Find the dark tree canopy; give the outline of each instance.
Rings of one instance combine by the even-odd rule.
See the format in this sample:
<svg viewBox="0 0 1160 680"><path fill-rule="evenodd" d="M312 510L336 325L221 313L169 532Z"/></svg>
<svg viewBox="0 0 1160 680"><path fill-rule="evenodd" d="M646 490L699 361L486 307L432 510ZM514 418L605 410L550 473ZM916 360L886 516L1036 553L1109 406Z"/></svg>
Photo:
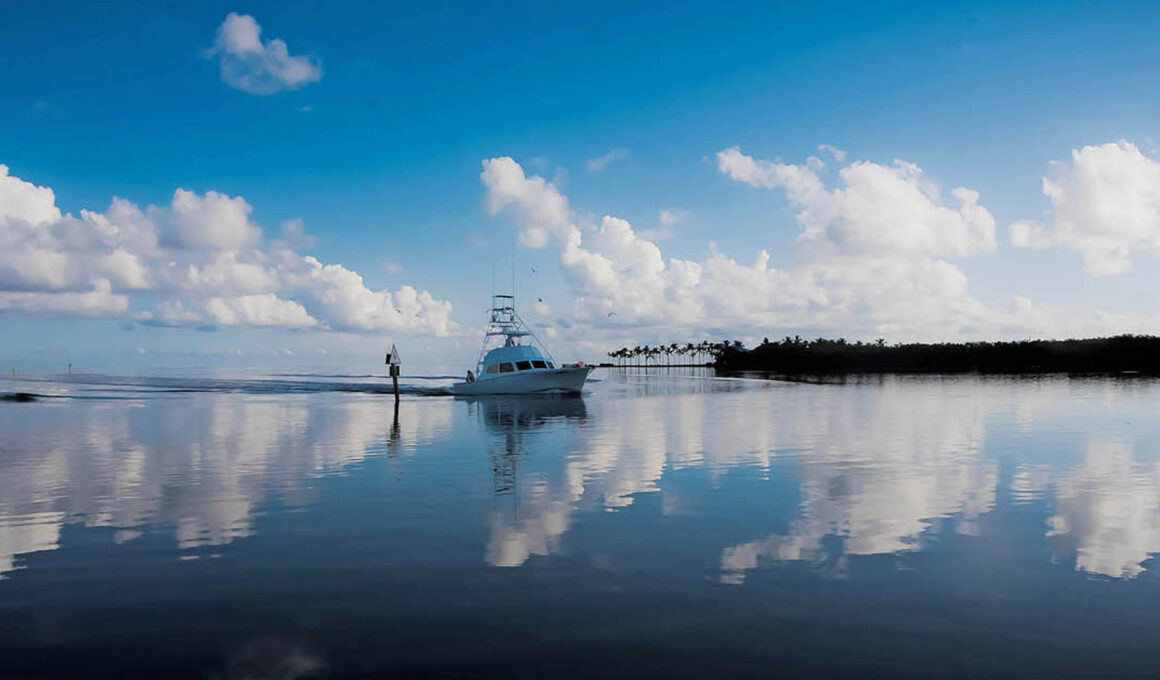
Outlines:
<svg viewBox="0 0 1160 680"><path fill-rule="evenodd" d="M726 371L760 371L785 374L876 373L963 373L968 372L1006 374L1069 373L1116 373L1135 372L1160 375L1160 337L1123 335L1104 338L1057 340L1029 340L1005 342L919 343L888 345L880 338L873 343L849 342L844 339L820 339L808 341L798 337L763 343L755 348L747 349L728 344L716 354L715 366Z"/></svg>

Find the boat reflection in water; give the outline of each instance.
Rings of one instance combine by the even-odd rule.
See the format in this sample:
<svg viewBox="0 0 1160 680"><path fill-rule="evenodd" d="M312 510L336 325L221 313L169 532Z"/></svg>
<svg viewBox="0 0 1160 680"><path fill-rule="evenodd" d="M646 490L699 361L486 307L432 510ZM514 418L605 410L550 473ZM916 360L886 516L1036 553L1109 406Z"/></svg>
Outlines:
<svg viewBox="0 0 1160 680"><path fill-rule="evenodd" d="M567 529L573 498L552 479L545 466L558 469L557 461L531 461L530 470L522 470L532 448L538 448L542 442L558 456L581 445L575 435L577 426L584 423L589 415L582 397L557 395L553 396L495 396L470 399L469 409L478 414L487 434L487 451L491 464L494 492L497 497L510 497L510 502L496 503L487 516L489 536L484 559L490 565L504 567L521 566L531 555L550 555Z"/></svg>

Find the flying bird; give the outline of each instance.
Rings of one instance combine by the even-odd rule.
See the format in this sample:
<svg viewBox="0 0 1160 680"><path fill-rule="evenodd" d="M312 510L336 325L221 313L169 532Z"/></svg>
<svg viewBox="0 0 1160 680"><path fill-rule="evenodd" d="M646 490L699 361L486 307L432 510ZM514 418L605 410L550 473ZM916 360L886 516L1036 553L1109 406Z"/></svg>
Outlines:
<svg viewBox="0 0 1160 680"><path fill-rule="evenodd" d="M607 316L609 317L607 318L613 318L617 315L616 314L615 312L609 312Z"/></svg>
<svg viewBox="0 0 1160 680"><path fill-rule="evenodd" d="M533 266L531 268L531 272L534 274L538 272L537 268Z"/></svg>
<svg viewBox="0 0 1160 680"><path fill-rule="evenodd" d="M542 303L544 302L543 298L537 298L538 302Z"/></svg>

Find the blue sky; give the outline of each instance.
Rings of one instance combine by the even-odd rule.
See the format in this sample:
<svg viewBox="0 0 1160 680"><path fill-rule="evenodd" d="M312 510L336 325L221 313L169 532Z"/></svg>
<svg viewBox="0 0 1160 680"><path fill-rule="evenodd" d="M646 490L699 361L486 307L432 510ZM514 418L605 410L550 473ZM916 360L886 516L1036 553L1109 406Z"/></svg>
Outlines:
<svg viewBox="0 0 1160 680"><path fill-rule="evenodd" d="M450 305L449 320L402 328L384 320L344 327L316 289L295 297L281 273L269 295L301 303L312 325L293 315L217 316L197 305L228 293L169 289L153 280L128 292L129 308L80 315L28 296L0 312L0 357L15 366L52 367L63 353L106 368L231 361L241 365L360 363L394 338L425 366L455 368L469 361L494 262L502 273L515 258L525 304L542 297L552 311L528 314L568 355L592 359L622 343L727 335L751 338L788 332L907 339L1154 332L1155 255L1150 173L1157 132L1160 10L1150 3L790 3L779 4L611 3L564 9L544 3L418 6L380 3L16 3L0 3L0 163L24 184L51 188L60 213L105 212L114 196L167 210L176 189L244 198L267 255L286 221L298 219L311 237L294 251L358 273L371 292L410 286ZM748 159L805 167L811 155L826 162L819 175L833 192L845 187L840 168L861 161L890 169L897 158L922 168L915 185L938 185L937 205L959 209L951 190L968 187L993 219L993 243L885 251L881 243L849 250L848 216L819 226L829 240L806 253L801 212L825 212L834 202L793 202L783 181L730 175L718 154L736 146ZM747 266L765 249L771 269L790 273L753 293L778 301L710 313L651 311L697 297L729 299L704 280L677 284L658 274L653 299L622 299L609 288L652 286L635 265L652 252L637 241L654 243L661 261L707 262L715 253ZM224 78L217 32L229 14L253 17L264 41L281 40L315 75L271 93L249 93ZM530 183L501 198L480 180L483 160L513 158L526 178L540 175L568 212L539 248L519 244L542 197ZM854 300L867 257L923 272L943 262L965 276L967 292L909 302L900 293L943 288L920 272ZM1101 206L1118 205L1114 181L1099 183L1084 169L1108 164L1144 184L1127 202L1140 208L1126 234ZM50 295L87 289L95 278L46 284L13 275L0 293ZM603 258L619 278L601 281L586 264L567 264L567 224L585 236L582 255ZM623 250L599 236L605 214L631 222L635 241ZM1054 203L1042 190L1052 161L1062 162L1067 194ZM906 317L901 307L958 309L935 323ZM1042 238L1012 243L1010 224L1032 220ZM159 321L158 303L181 299L187 317ZM1015 296L1046 312L1032 318L1010 312ZM1085 165L1071 153L1121 143ZM926 223L920 210L913 229L955 230L963 225ZM845 162L818 149L824 143L845 151ZM613 160L597 172L588 163L611 153ZM166 265L167 254L144 260L146 268ZM908 218L886 214L867 228ZM577 308L617 310L614 318ZM206 268L205 254L187 260ZM890 208L885 194L870 202ZM489 197L507 207L488 210Z"/></svg>

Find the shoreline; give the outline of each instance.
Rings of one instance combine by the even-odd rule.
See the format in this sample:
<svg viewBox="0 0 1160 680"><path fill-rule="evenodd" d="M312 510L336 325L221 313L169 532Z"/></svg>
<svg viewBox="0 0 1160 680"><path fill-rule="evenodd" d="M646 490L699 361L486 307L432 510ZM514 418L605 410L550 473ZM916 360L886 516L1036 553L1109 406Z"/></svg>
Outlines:
<svg viewBox="0 0 1160 680"><path fill-rule="evenodd" d="M883 344L820 339L813 342L791 337L775 342L765 342L751 349L734 345L725 347L718 355L713 367L729 373L750 372L785 375L863 375L886 374L913 375L1033 375L1160 376L1160 337L1123 335L1103 338L996 342Z"/></svg>

